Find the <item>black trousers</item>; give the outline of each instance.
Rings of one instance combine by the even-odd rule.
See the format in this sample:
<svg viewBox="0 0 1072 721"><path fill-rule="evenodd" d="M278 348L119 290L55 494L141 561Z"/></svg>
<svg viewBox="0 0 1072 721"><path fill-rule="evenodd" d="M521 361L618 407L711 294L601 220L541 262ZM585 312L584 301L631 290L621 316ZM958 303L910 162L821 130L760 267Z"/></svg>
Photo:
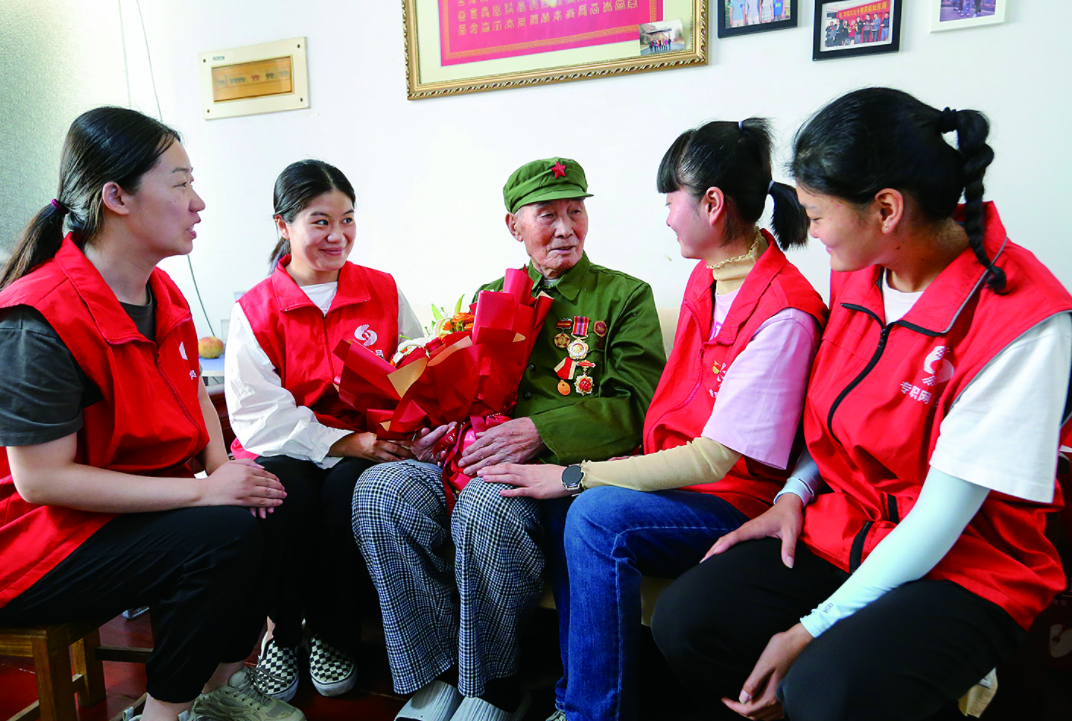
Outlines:
<svg viewBox="0 0 1072 721"><path fill-rule="evenodd" d="M962 719L955 701L1017 648L1025 633L1003 609L949 581L923 580L902 585L829 629L805 648L776 691L790 721L908 721L930 719ZM794 625L842 584L849 575L798 545L794 569L782 565L777 538L742 543L688 571L663 594L655 610L652 627L657 644L678 676L715 719L740 719L720 702L721 697L736 698L771 636Z"/></svg>
<svg viewBox="0 0 1072 721"><path fill-rule="evenodd" d="M208 507L149 513L122 514L107 523L51 571L0 610L0 625L33 625L61 622L92 621L114 617L126 609L147 605L153 607L154 649L146 665L147 691L158 700L179 704L195 699L219 664L240 661L248 657L262 628L264 616L261 563L262 559L262 531L248 510L237 507Z"/></svg>
<svg viewBox="0 0 1072 721"><path fill-rule="evenodd" d="M345 458L330 469L322 469L312 462L282 456L262 457L255 461L278 476L288 495L263 522L269 589L267 600L268 614L275 624L274 636L280 646L297 647L302 641L302 619L309 628L339 647L353 651L360 645L360 627L362 586L371 583L352 531L352 500L357 478L374 463L363 459Z"/></svg>

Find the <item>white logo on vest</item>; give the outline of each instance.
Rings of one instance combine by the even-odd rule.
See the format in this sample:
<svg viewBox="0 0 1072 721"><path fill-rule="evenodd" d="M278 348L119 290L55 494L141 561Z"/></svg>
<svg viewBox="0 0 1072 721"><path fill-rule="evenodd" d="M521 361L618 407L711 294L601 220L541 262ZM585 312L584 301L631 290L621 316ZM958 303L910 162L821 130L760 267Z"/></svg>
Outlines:
<svg viewBox="0 0 1072 721"><path fill-rule="evenodd" d="M937 387L948 381L954 375L955 367L945 356L949 354L947 346L937 346L930 351L923 364L923 372L929 374L920 381L921 385L915 385L906 381L900 384L900 391L911 399L927 405L936 404L941 392Z"/></svg>
<svg viewBox="0 0 1072 721"><path fill-rule="evenodd" d="M375 344L378 338L378 334L368 326L370 324L363 324L354 331L355 338L362 343L365 347L369 347Z"/></svg>
<svg viewBox="0 0 1072 721"><path fill-rule="evenodd" d="M188 358L187 354L185 350L184 343L180 341L179 350L180 354L183 360L188 360Z"/></svg>
<svg viewBox="0 0 1072 721"><path fill-rule="evenodd" d="M934 386L948 381L954 373L955 368L949 361L944 359L947 349L945 346L938 346L931 351L924 363L924 371L934 374L923 379L923 384L929 386ZM937 369L934 365L938 363Z"/></svg>

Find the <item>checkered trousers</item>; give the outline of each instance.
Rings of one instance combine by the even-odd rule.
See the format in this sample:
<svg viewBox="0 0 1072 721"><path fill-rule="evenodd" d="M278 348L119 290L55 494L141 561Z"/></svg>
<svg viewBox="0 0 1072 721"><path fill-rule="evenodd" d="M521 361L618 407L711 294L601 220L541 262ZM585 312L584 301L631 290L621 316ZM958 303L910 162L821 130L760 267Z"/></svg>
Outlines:
<svg viewBox="0 0 1072 721"><path fill-rule="evenodd" d="M376 465L362 474L355 487L353 525L355 536L380 597L388 654L396 693L413 693L457 663L460 691L464 696L482 695L487 681L516 674L519 659L518 628L522 619L538 602L542 594L544 559L538 503L531 499L500 497L501 486L473 479L459 496L452 516L448 516L440 468L430 464L408 461Z"/></svg>

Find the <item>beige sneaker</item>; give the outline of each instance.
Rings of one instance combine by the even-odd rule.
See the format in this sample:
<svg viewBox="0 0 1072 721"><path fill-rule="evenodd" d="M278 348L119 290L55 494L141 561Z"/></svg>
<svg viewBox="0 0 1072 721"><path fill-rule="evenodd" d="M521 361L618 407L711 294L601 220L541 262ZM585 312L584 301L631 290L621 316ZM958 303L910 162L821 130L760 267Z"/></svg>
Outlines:
<svg viewBox="0 0 1072 721"><path fill-rule="evenodd" d="M253 683L254 669L245 668L232 676L227 684L207 694L200 695L193 705L192 712L198 716L216 721L306 721L304 714L298 709L287 703L269 697L259 691Z"/></svg>

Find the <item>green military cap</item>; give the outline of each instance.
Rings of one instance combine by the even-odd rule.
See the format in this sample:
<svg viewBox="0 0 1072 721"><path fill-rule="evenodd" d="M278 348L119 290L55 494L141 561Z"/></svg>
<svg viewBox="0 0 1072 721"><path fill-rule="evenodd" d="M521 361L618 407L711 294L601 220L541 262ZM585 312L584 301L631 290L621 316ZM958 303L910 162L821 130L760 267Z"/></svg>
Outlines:
<svg viewBox="0 0 1072 721"><path fill-rule="evenodd" d="M587 184L583 168L576 161L565 158L551 158L529 162L517 169L510 177L503 189L505 205L510 213L515 213L524 205L551 200L592 197L587 191Z"/></svg>

